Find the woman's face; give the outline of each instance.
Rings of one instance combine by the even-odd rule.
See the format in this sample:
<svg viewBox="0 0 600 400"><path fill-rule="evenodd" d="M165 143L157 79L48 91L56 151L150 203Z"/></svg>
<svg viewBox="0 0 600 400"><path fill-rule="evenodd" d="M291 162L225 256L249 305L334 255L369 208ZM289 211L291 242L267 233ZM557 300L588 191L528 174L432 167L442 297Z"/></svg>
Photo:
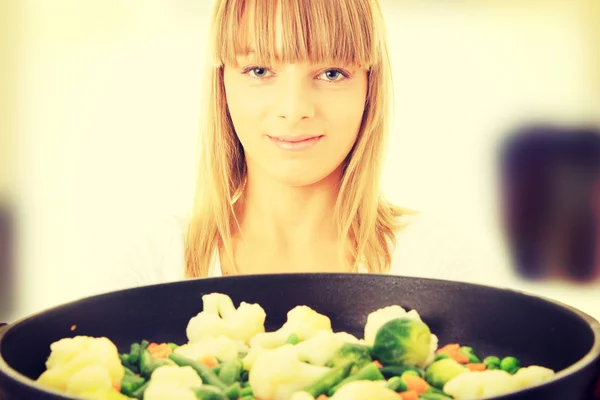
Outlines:
<svg viewBox="0 0 600 400"><path fill-rule="evenodd" d="M367 74L365 69L349 65L316 65L309 63L279 64L266 66L255 64L252 53L238 56L238 65L226 65L224 69L224 81L228 107L236 133L244 149L250 175L268 176L290 186L304 186L313 184L341 171L341 165L356 141L363 115L367 92Z"/></svg>

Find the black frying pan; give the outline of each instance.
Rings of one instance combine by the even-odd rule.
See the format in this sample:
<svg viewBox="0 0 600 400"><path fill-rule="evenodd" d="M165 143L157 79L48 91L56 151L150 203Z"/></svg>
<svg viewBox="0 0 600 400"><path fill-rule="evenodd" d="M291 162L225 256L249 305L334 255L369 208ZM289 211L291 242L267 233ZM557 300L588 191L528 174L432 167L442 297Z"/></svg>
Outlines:
<svg viewBox="0 0 600 400"><path fill-rule="evenodd" d="M513 355L520 359L523 365L541 365L560 372L555 380L499 399L592 400L600 372L600 324L589 316L568 306L518 292L462 283L381 275L349 274L287 274L282 275L240 276L192 280L130 289L88 298L45 311L12 324L0 336L0 391L2 399L69 399L57 393L43 390L33 382L43 371L50 344L62 338L78 335L107 336L118 346L120 352L129 351L130 343L142 340L183 343L188 342L185 333L188 320L202 310L202 295L213 292L221 292L230 295L236 305L243 301L260 304L267 312L266 329L277 330L286 321L286 312L298 305L307 305L330 318L335 331L343 330L362 338L367 314L379 308L396 303L407 309L416 309L440 341L440 345L453 342L471 346L481 355Z"/></svg>

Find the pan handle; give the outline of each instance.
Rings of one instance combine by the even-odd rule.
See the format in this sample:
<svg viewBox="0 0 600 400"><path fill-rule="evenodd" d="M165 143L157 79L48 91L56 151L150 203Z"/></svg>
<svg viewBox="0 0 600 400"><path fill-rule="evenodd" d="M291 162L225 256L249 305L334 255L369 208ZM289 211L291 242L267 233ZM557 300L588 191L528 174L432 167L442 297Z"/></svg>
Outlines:
<svg viewBox="0 0 600 400"><path fill-rule="evenodd" d="M0 323L0 335L2 334L4 330L8 329L9 325L9 324L1 322Z"/></svg>

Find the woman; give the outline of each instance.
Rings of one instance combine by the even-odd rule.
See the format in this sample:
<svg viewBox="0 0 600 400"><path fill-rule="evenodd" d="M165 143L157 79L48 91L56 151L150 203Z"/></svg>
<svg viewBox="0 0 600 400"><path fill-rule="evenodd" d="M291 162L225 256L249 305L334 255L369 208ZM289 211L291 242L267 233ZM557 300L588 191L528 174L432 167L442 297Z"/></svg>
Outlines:
<svg viewBox="0 0 600 400"><path fill-rule="evenodd" d="M381 193L380 178L389 124L391 80L384 23L378 0L215 0L211 37L211 66L207 75L204 124L201 130L201 152L195 201L191 217L159 230L130 261L117 282L123 287L201 277L240 274L303 272L356 272L385 273L480 282L487 273L486 266L476 262L470 249L449 241L455 233L441 230L413 212L390 204Z"/></svg>

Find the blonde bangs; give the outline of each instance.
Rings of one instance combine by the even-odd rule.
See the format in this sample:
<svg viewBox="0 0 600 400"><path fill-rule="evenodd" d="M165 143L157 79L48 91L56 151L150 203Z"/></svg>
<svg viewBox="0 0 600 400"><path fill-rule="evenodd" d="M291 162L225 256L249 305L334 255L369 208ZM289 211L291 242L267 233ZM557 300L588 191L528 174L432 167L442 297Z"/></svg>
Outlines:
<svg viewBox="0 0 600 400"><path fill-rule="evenodd" d="M238 57L252 52L254 60L261 65L272 65L276 62L291 63L308 61L314 63L340 62L362 66L367 69L381 61L381 34L376 31L370 0L225 0L215 13L215 37L214 60L216 65L235 65ZM281 32L276 32L278 18L282 19Z"/></svg>

